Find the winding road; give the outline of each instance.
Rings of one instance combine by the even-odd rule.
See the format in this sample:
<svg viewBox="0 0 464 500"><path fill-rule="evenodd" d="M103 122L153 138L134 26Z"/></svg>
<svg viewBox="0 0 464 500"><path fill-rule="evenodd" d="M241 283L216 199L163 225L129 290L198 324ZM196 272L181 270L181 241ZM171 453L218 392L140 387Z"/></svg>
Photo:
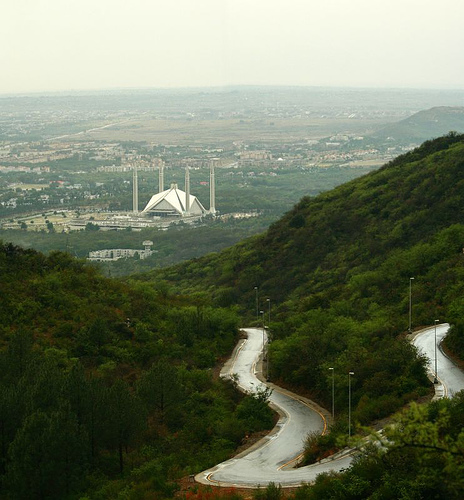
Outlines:
<svg viewBox="0 0 464 500"><path fill-rule="evenodd" d="M446 323L436 325L436 344L435 341L435 328L431 327L419 332L411 342L419 349L419 352L425 355L428 359L428 368L429 376L432 381L435 377L435 352L436 354L437 376L438 382L435 386L436 397L451 397L456 393L464 389L464 372L454 364L446 355L441 348L441 343L449 329L450 325Z"/></svg>
<svg viewBox="0 0 464 500"><path fill-rule="evenodd" d="M306 467L291 470L302 453L305 438L309 432L323 432L327 426L327 420L323 410L310 401L270 384L265 384L257 378L257 364L267 338L261 329L249 328L244 330L249 337L240 343L232 358L223 368L221 376L230 377L234 374L238 376L238 386L246 392L254 392L259 388L269 387L273 390L269 399L272 407L280 413L281 417L272 432L251 449L196 476L198 482L223 486L257 487L273 482L288 486L293 486L314 480L317 474L331 470L340 470L349 466L351 459L350 455L343 455L335 460L329 460Z"/></svg>
<svg viewBox="0 0 464 500"><path fill-rule="evenodd" d="M246 328L247 339L241 341L221 372L222 377L237 377L239 387L246 392L254 392L267 386L273 390L269 399L271 406L279 412L280 418L272 432L258 443L239 455L199 474L194 478L197 482L218 486L253 487L264 486L271 482L280 483L283 487L296 486L314 481L317 475L329 471L339 471L350 466L354 451L345 450L329 458L308 466L293 468L302 454L305 438L309 432L324 432L327 426L328 412L312 402L269 383L259 381L257 365L267 338L262 329ZM442 352L439 345L449 328L449 324L441 324L436 327L437 348L435 351L435 328L431 327L423 330L415 335L412 341L429 359L430 378L434 379L435 353L437 351L437 367L439 383L435 384L436 397L449 396L464 388L464 374Z"/></svg>

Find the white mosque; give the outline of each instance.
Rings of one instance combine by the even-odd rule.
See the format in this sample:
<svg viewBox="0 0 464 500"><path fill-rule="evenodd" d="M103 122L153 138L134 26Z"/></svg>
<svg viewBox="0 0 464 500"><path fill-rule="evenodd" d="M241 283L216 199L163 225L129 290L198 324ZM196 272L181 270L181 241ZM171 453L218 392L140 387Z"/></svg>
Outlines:
<svg viewBox="0 0 464 500"><path fill-rule="evenodd" d="M180 190L176 183L172 183L170 189L164 190L164 166L159 167L159 192L151 197L143 210L139 212L138 191L138 178L137 163L132 166L133 174L133 212L107 215L101 220L94 220L101 230L117 230L130 228L135 231L139 231L144 228L153 227L167 228L172 223L183 220L188 223L193 222L208 214L216 215L215 200L215 179L214 164L210 168L210 207L208 211L195 196L190 194L190 172L188 166L185 171L185 191ZM84 230L89 220L83 217L75 219L71 219L68 225L69 230Z"/></svg>
<svg viewBox="0 0 464 500"><path fill-rule="evenodd" d="M206 214L207 211L196 197L185 192L179 189L176 183L172 183L170 189L161 192L152 196L152 197L142 212L142 214L151 215L161 217L171 217L200 216Z"/></svg>
<svg viewBox="0 0 464 500"><path fill-rule="evenodd" d="M179 217L200 217L207 214L216 214L215 203L215 181L214 166L210 167L210 209L208 210L203 206L196 196L190 194L190 181L189 168L187 167L185 171L185 191L180 190L176 183L172 183L169 189L164 190L164 168L160 166L159 175L159 192L151 197L141 214L150 217L178 218ZM133 209L134 213L138 213L137 174L137 168L134 169L133 194Z"/></svg>

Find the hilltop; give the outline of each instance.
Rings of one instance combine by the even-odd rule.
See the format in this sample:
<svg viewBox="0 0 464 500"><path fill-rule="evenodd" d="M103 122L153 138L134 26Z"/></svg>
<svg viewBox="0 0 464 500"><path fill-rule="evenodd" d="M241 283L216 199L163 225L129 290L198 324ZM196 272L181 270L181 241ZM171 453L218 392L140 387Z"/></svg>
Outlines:
<svg viewBox="0 0 464 500"><path fill-rule="evenodd" d="M407 118L396 123L388 124L370 135L385 140L392 140L405 144L413 142L418 143L443 135L451 131L455 131L460 133L464 133L464 107L458 107L440 106L418 112Z"/></svg>

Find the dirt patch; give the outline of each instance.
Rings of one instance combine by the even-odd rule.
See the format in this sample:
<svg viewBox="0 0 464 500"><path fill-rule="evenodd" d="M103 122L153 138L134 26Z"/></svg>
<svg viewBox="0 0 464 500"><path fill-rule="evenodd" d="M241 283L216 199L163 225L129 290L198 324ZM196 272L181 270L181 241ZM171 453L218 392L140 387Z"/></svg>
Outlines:
<svg viewBox="0 0 464 500"><path fill-rule="evenodd" d="M216 380L220 377L220 373L225 363L229 357L225 357L227 358L221 358L215 365L212 370L212 375L214 380Z"/></svg>
<svg viewBox="0 0 464 500"><path fill-rule="evenodd" d="M232 456L235 456L242 452L246 450L263 438L269 434L270 430L266 430L253 433L244 437L240 445L234 452ZM278 415L275 415L275 423L277 423Z"/></svg>
<svg viewBox="0 0 464 500"><path fill-rule="evenodd" d="M189 497L191 496L192 500L196 498L195 493L198 493L202 491L208 491L217 492L222 498L227 499L230 494L237 493L245 500L250 500L254 498L254 494L259 490L256 488L228 488L213 486L206 486L192 483L190 476L185 476L179 481L180 489L175 496L177 498L182 497L188 493L190 493ZM287 498L293 495L293 493L299 488L293 487L282 489L282 498ZM197 498L201 498L200 494Z"/></svg>

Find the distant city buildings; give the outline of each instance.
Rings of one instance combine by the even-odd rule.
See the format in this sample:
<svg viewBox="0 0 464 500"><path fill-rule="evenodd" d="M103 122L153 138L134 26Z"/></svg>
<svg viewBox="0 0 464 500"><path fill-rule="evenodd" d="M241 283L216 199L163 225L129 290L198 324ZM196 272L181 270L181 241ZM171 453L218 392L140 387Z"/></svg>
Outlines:
<svg viewBox="0 0 464 500"><path fill-rule="evenodd" d="M239 153L239 156L240 160L267 160L272 159L272 155L269 151L255 150L253 151L244 151Z"/></svg>
<svg viewBox="0 0 464 500"><path fill-rule="evenodd" d="M155 252L152 250L153 242L151 241L147 240L143 242L144 249L107 249L95 251L90 251L87 260L92 261L97 261L101 262L108 261L114 261L122 259L133 258L137 257L137 256L141 259L145 259L151 256Z"/></svg>
<svg viewBox="0 0 464 500"><path fill-rule="evenodd" d="M48 166L33 167L24 165L12 166L6 166L0 165L0 172L5 172L3 173L12 172L24 172L45 173L49 173L50 171L50 167Z"/></svg>
<svg viewBox="0 0 464 500"><path fill-rule="evenodd" d="M97 172L128 172L133 171L136 165L138 171L153 171L165 166L165 162L160 158L153 158L149 160L140 160L132 162L125 162L120 165L116 165L102 166L96 168Z"/></svg>
<svg viewBox="0 0 464 500"><path fill-rule="evenodd" d="M201 224L205 214L216 215L215 175L219 176L217 186L237 189L273 185L280 181L274 178L288 174L307 175L315 169L377 167L413 147L390 141L376 142L340 126L336 120L393 121L410 112L395 109L386 113L376 107L365 108L364 104L355 110L345 104L334 106L330 99L309 109L306 99L295 105L288 101L248 102L248 96L237 109L237 102L229 108L214 109L208 106L192 110L182 108L155 113L149 120L168 119L183 125L192 121L194 134L138 134L138 127L122 125L134 118L140 118L139 111L115 110L102 110L97 107L79 108L43 107L39 97L37 109L31 112L29 103L21 108L16 101L9 114L0 116L0 227L40 231L50 231L42 214L68 210L66 217L53 219L54 231L91 230L127 230L138 231L148 227L166 229L172 224ZM234 133L205 134L203 125L230 118ZM303 121L309 118L329 123L335 119L334 127L324 127L325 137L306 127ZM292 133L283 137L277 133L280 119L292 119ZM184 186L179 169L190 171L192 194L187 179ZM249 216L244 208L233 204L237 217ZM156 194L156 171L160 172L159 190ZM207 204L205 187L209 190L209 209ZM129 195L132 190L132 207L129 206ZM197 138L197 123L202 124ZM172 184L177 184L175 189L165 189ZM209 180L205 169L210 171Z"/></svg>

